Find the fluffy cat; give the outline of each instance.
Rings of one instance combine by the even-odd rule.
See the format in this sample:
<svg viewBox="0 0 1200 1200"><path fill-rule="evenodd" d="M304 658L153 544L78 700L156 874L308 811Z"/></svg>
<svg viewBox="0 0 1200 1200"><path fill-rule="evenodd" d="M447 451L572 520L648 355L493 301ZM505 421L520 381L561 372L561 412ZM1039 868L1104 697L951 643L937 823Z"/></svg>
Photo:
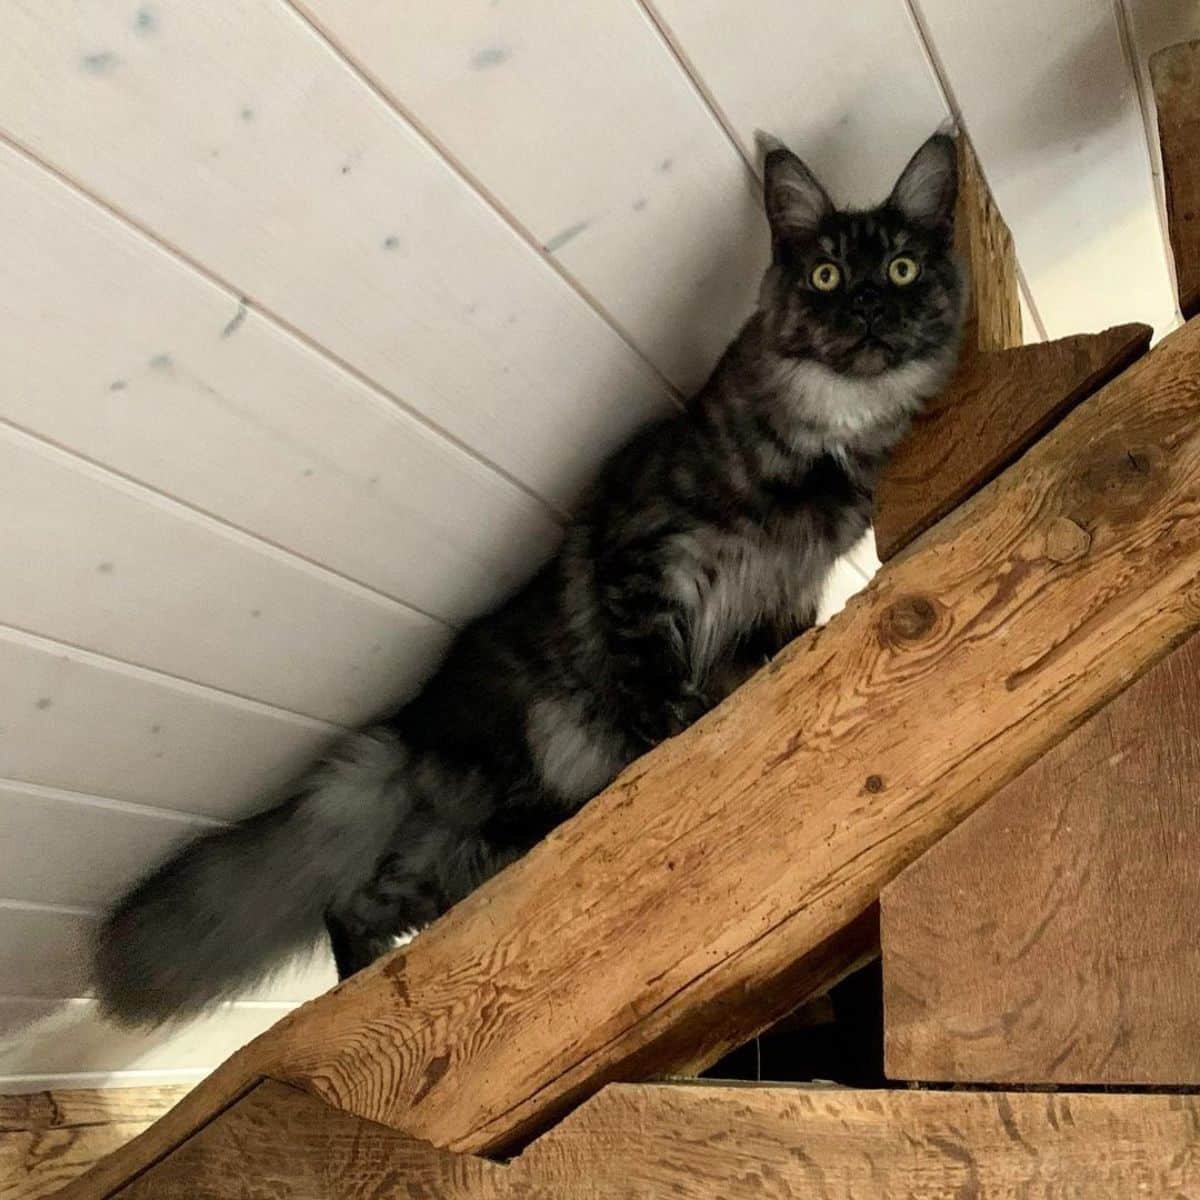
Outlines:
<svg viewBox="0 0 1200 1200"><path fill-rule="evenodd" d="M942 387L955 361L964 290L952 248L957 159L952 139L936 134L916 152L886 202L869 212L839 211L801 160L779 146L765 160L765 205L774 247L756 310L686 410L641 433L607 462L569 525L559 553L517 595L461 632L440 668L411 703L357 735L307 777L284 804L192 843L133 889L107 916L95 946L98 993L107 1012L127 1022L151 1024L189 1014L243 989L327 931L343 979L391 947L393 936L429 922L528 848L605 786L631 760L691 723L812 622L829 568L868 528L876 472L923 402Z"/></svg>

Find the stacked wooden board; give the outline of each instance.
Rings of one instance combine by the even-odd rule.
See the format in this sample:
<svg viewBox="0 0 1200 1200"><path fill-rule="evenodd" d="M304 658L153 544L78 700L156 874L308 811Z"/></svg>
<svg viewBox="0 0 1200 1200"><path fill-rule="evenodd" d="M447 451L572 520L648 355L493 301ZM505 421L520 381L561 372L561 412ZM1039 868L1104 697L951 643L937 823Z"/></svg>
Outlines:
<svg viewBox="0 0 1200 1200"><path fill-rule="evenodd" d="M1187 1013L1197 974L1185 920L1196 885L1188 788L1198 764L1180 740L1196 719L1192 636L1200 626L1200 322L1194 320L1147 354L1144 327L1012 349L1004 235L964 221L976 267L993 273L974 287L973 343L955 385L897 458L879 498L886 568L827 628L804 635L712 715L636 763L574 819L401 951L292 1015L231 1059L166 1117L63 1191L63 1197L828 1195L1162 1195L1200 1191L1193 1095L1047 1095L1034 1091L880 1092L610 1084L696 1070L764 1028L874 950L881 894L889 1064L914 1079L1197 1083L1200 1049ZM1193 51L1156 66L1173 213L1192 211L1183 179L1200 148L1200 129L1173 116L1200 101ZM506 1166L476 1156L522 1151ZM1080 1012L1097 995L1105 1001L1094 1020ZM1170 986L1150 987L1154 959Z"/></svg>

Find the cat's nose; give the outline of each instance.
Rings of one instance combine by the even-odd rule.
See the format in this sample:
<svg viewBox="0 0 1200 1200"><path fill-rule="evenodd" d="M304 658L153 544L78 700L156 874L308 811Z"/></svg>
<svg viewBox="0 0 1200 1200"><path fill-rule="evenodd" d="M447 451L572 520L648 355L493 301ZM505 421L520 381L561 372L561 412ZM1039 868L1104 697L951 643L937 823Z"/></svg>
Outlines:
<svg viewBox="0 0 1200 1200"><path fill-rule="evenodd" d="M882 296L878 289L871 286L864 286L851 295L850 306L852 314L869 324L881 314L882 308Z"/></svg>

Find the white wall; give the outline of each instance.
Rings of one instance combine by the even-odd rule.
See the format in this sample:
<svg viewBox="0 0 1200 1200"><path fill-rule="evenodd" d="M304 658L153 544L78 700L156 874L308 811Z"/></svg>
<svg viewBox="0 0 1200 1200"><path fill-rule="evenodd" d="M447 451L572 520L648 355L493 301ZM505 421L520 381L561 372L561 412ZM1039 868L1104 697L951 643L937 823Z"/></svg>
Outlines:
<svg viewBox="0 0 1200 1200"><path fill-rule="evenodd" d="M644 0L19 0L5 9L0 47L0 562L0 1087L194 1077L331 978L323 961L188 1029L142 1038L101 1027L87 999L82 947L99 908L180 838L255 809L338 733L410 692L458 625L501 595L553 548L562 517L598 459L632 429L697 385L749 309L766 252L751 140L760 126L788 140L844 200L877 200L917 144L954 109L966 124L1013 233L1025 278L1027 337L1056 336L1130 320L1174 322L1143 60L1150 50L1200 31L1191 0Z"/></svg>

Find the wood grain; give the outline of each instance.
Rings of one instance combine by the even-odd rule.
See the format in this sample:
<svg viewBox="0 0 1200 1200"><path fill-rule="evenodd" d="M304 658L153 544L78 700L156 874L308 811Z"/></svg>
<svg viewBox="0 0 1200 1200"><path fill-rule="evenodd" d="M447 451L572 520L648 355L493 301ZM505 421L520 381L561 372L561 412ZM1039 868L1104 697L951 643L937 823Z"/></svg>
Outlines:
<svg viewBox="0 0 1200 1200"><path fill-rule="evenodd" d="M116 1194L122 1200L346 1200L369 1196L452 1200L700 1200L821 1195L828 1200L910 1200L961 1200L964 1196L1034 1200L1083 1196L1190 1195L1200 1183L1195 1129L1200 1117L1198 1097L1159 1095L853 1091L849 1089L712 1085L614 1085L603 1090L506 1166L443 1151L337 1110L283 1084L264 1081L180 1147Z"/></svg>
<svg viewBox="0 0 1200 1200"><path fill-rule="evenodd" d="M117 1123L149 1123L162 1116L191 1090L188 1085L160 1085L150 1086L55 1090L0 1096L0 1133L31 1132Z"/></svg>
<svg viewBox="0 0 1200 1200"><path fill-rule="evenodd" d="M1002 350L1021 346L1023 342L1016 255L1011 234L1000 213L985 180L973 147L964 133L957 138L958 152L959 189L955 218L955 241L960 257L969 269L968 306L963 329L963 361L968 364L977 353Z"/></svg>
<svg viewBox="0 0 1200 1200"><path fill-rule="evenodd" d="M0 1200L37 1200L51 1195L104 1158L150 1127L146 1122L111 1122L92 1125L13 1132L0 1132Z"/></svg>
<svg viewBox="0 0 1200 1200"><path fill-rule="evenodd" d="M482 1159L441 1151L387 1128L340 1111L292 1087L270 1080L264 1081L163 1160L116 1194L122 1200L228 1200L251 1196L258 1200L348 1200L375 1197L449 1200L497 1196L504 1169Z"/></svg>
<svg viewBox="0 0 1200 1200"><path fill-rule="evenodd" d="M609 1086L531 1147L512 1167L511 1196L520 1197L525 1179L550 1195L605 1200L672 1197L678 1200L821 1197L825 1200L1049 1200L1190 1196L1200 1190L1200 1167L1196 1131L1200 1106L1197 1096L882 1091L690 1084Z"/></svg>
<svg viewBox="0 0 1200 1200"><path fill-rule="evenodd" d="M21 1095L0 1095L0 1200L29 1200L48 1195L145 1128L168 1110L189 1090L185 1085L34 1092Z"/></svg>
<svg viewBox="0 0 1200 1200"><path fill-rule="evenodd" d="M707 718L636 763L580 814L399 952L290 1016L208 1079L154 1132L68 1194L97 1197L181 1139L263 1073L295 1082L337 1105L446 1148L476 1151L513 1145L614 1079L643 1077L714 1057L779 1018L819 985L843 927L869 910L883 884L1200 623L1200 323L1191 323L1081 405L1014 465L893 561L827 627L806 634ZM1045 555L1046 527L1062 516L1088 530L1090 550L1066 565Z"/></svg>
<svg viewBox="0 0 1200 1200"><path fill-rule="evenodd" d="M1191 41L1162 49L1150 57L1150 69L1157 109L1169 234L1174 258L1179 305L1186 319L1200 310L1200 41Z"/></svg>
<svg viewBox="0 0 1200 1200"><path fill-rule="evenodd" d="M1200 638L1191 638L999 792L984 807L892 882L883 893L886 1065L891 1077L930 1080L1081 1083L1200 1084L1200 948L1194 935L1194 915L1200 904Z"/></svg>
<svg viewBox="0 0 1200 1200"><path fill-rule="evenodd" d="M949 388L932 402L893 455L880 480L876 495L875 536L879 557L885 561L1006 467L1084 398L1116 376L1148 348L1152 330L1146 325L1128 324L1093 335L1081 335L988 354L966 356Z"/></svg>

